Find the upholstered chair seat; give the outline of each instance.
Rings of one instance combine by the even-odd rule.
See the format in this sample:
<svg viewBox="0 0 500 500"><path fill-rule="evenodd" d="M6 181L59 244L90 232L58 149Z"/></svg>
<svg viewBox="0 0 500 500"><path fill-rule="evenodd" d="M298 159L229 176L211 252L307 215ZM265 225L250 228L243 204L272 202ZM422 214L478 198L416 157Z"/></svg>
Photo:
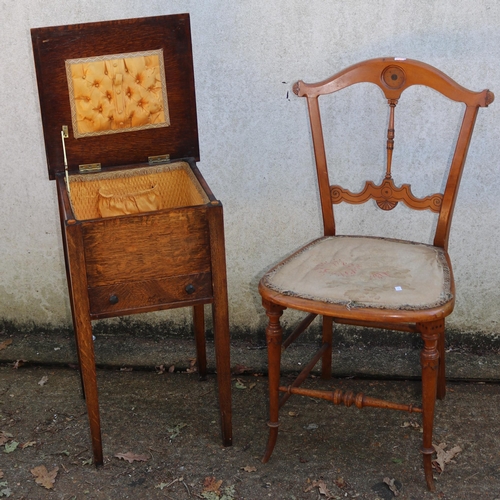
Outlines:
<svg viewBox="0 0 500 500"><path fill-rule="evenodd" d="M349 308L361 307L408 310L421 310L440 306L454 298L450 289L450 270L444 250L434 246L391 239L351 236L332 236L316 239L266 274L263 281L266 286L282 294L328 303L344 305Z"/></svg>

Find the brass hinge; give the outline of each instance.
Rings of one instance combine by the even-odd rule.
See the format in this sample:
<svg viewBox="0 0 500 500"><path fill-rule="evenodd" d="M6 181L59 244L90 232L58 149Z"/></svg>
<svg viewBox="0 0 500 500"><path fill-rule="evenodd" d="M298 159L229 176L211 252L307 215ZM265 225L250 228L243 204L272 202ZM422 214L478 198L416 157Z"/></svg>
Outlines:
<svg viewBox="0 0 500 500"><path fill-rule="evenodd" d="M148 157L148 161L149 165L155 165L159 164L168 163L170 162L170 155L168 154L162 154L164 155L150 156Z"/></svg>
<svg viewBox="0 0 500 500"><path fill-rule="evenodd" d="M83 164L79 165L79 172L82 173L86 173L97 172L101 170L101 163L92 163L90 164Z"/></svg>
<svg viewBox="0 0 500 500"><path fill-rule="evenodd" d="M69 130L67 125L63 125L61 131L61 138L62 142L63 156L65 175L65 180L67 188L68 193L70 193L70 186L68 170L67 158L65 145L65 141L69 136Z"/></svg>

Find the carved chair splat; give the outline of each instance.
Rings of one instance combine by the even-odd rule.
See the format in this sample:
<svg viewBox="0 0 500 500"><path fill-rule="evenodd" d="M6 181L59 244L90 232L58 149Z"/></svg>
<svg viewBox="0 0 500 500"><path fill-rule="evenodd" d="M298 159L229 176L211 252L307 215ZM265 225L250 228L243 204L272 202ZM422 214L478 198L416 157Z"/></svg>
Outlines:
<svg viewBox="0 0 500 500"><path fill-rule="evenodd" d="M445 319L454 309L455 292L452 269L447 250L452 216L463 169L478 110L492 103L495 95L488 90L477 92L469 91L435 68L419 61L393 58L379 58L356 64L319 83L309 84L299 81L294 86L295 94L307 100L318 182L324 230L324 236L309 243L265 274L258 285L269 321L266 329L269 373L269 436L263 462L268 462L277 441L280 409L293 394L314 397L349 406L382 408L421 413L423 425L422 453L425 477L429 490L434 490L432 467L433 446L432 441L435 400L445 398ZM300 387L317 363L322 360L322 378L328 379L331 375L333 323L419 333L423 341L421 356L422 382L422 407L376 399L360 394L305 389ZM368 179L360 192L354 193L337 185L330 185L318 97L364 82L378 85L387 100L389 111L386 145L386 173L380 185ZM419 198L414 195L409 184L395 185L392 175L393 150L396 142L395 111L404 91L415 85L430 87L452 101L465 104L465 111L443 191ZM381 210L390 211L401 203L414 210L429 210L438 215L433 245L379 237L336 234L333 205L338 203L361 204L373 199ZM318 314L323 317L321 346L293 383L286 387L280 385L280 364L282 352L305 331ZM309 314L284 341L280 318L287 307Z"/></svg>

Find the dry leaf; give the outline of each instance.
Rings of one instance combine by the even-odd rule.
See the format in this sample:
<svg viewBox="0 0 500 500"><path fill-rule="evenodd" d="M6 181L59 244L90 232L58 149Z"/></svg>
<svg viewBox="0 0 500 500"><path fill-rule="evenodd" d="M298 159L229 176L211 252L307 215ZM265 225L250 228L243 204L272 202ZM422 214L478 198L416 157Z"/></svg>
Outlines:
<svg viewBox="0 0 500 500"><path fill-rule="evenodd" d="M175 370L175 365L171 365L168 370L169 373L173 373Z"/></svg>
<svg viewBox="0 0 500 500"><path fill-rule="evenodd" d="M137 455L129 451L130 452L124 453L118 453L114 455L116 458L125 460L129 462L129 463L133 463L135 461L146 461L150 458L149 457L145 455Z"/></svg>
<svg viewBox="0 0 500 500"><path fill-rule="evenodd" d="M48 376L43 376L38 383L38 385L43 386L47 383L48 379Z"/></svg>
<svg viewBox="0 0 500 500"><path fill-rule="evenodd" d="M8 441L13 437L13 435L9 433L4 431L0 431L0 446L4 444Z"/></svg>
<svg viewBox="0 0 500 500"><path fill-rule="evenodd" d="M35 482L40 485L47 489L51 489L53 488L58 471L58 466L50 472L47 471L46 467L43 465L30 470L35 479Z"/></svg>
<svg viewBox="0 0 500 500"><path fill-rule="evenodd" d="M442 443L438 445L433 445L435 449L437 454L437 458L431 462L432 464L439 473L443 473L446 464L450 463L455 456L462 451L461 446L456 446L448 451L444 451L448 444Z"/></svg>
<svg viewBox="0 0 500 500"><path fill-rule="evenodd" d="M162 365L164 364L160 365L156 367L154 368L156 368L156 372L157 374L161 374L165 373L166 370L164 365Z"/></svg>
<svg viewBox="0 0 500 500"><path fill-rule="evenodd" d="M19 443L15 441L11 441L11 442L5 444L4 453L11 453L16 450L19 444Z"/></svg>
<svg viewBox="0 0 500 500"><path fill-rule="evenodd" d="M12 339L8 339L0 343L0 350L4 350L5 349L10 345L11 345L13 341Z"/></svg>
<svg viewBox="0 0 500 500"><path fill-rule="evenodd" d="M204 487L203 491L206 492L213 492L217 494L218 495L220 495L220 488L223 482L222 480L216 480L215 477L206 477L204 481Z"/></svg>
<svg viewBox="0 0 500 500"><path fill-rule="evenodd" d="M244 383L242 379L238 378L236 382L235 387L238 389L246 389L247 387Z"/></svg>
<svg viewBox="0 0 500 500"><path fill-rule="evenodd" d="M197 361L196 358L190 358L189 361L190 366L187 370L186 368L186 373L192 373L197 372L196 361Z"/></svg>
<svg viewBox="0 0 500 500"><path fill-rule="evenodd" d="M327 497L327 499L333 498L332 494L329 491L326 486L325 482L322 480L318 481L313 481L313 482L309 487L304 490L304 492L308 492L317 487L320 495L323 495Z"/></svg>
<svg viewBox="0 0 500 500"><path fill-rule="evenodd" d="M32 441L24 443L21 445L21 449L24 449L28 447L32 447L32 446L36 445L36 441Z"/></svg>
<svg viewBox="0 0 500 500"><path fill-rule="evenodd" d="M185 423L180 423L173 427L167 427L167 430L170 434L169 438L172 439L176 438L180 433L180 432L183 428L187 426L187 424Z"/></svg>
<svg viewBox="0 0 500 500"><path fill-rule="evenodd" d="M246 467L242 467L240 468L246 472L253 472L257 471L256 467L252 466L244 466Z"/></svg>
<svg viewBox="0 0 500 500"><path fill-rule="evenodd" d="M394 479L390 479L387 477L386 476L383 480L383 481L389 488L396 498L396 496L399 496L399 490L396 484Z"/></svg>
<svg viewBox="0 0 500 500"><path fill-rule="evenodd" d="M13 368L16 369L20 368L20 367L28 361L24 360L21 359L16 361L13 364Z"/></svg>
<svg viewBox="0 0 500 500"><path fill-rule="evenodd" d="M238 364L232 368L231 372L235 375L243 374L244 372L248 372L252 370L244 365Z"/></svg>
<svg viewBox="0 0 500 500"><path fill-rule="evenodd" d="M0 496L10 497L12 494L12 490L6 486L9 484L5 481L6 482L0 482Z"/></svg>
<svg viewBox="0 0 500 500"><path fill-rule="evenodd" d="M335 482L336 486L341 489L345 489L349 486L347 482L341 477L340 477L335 480Z"/></svg>
<svg viewBox="0 0 500 500"><path fill-rule="evenodd" d="M410 427L411 428L416 430L420 432L423 432L423 428L422 425L417 422L411 421L405 421L402 425L401 427L406 428Z"/></svg>

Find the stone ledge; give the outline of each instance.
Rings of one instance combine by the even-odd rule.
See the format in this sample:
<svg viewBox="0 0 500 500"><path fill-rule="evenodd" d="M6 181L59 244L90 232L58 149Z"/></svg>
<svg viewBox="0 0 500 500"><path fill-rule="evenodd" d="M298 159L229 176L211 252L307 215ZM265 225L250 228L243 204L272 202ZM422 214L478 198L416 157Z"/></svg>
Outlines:
<svg viewBox="0 0 500 500"><path fill-rule="evenodd" d="M404 348L402 335L396 332L394 337L359 334L339 335L334 345L333 358L333 375L339 377L392 378L417 378L420 373L419 353L421 344L417 336L413 336ZM195 357L194 339L181 336L160 335L156 332L140 330L119 333L101 331L97 327L95 338L96 364L101 367L118 368L153 369L161 364L168 368L174 364L177 370L184 370L189 367L189 360ZM9 328L0 333L0 343L10 338L13 342L7 348L0 351L0 363L11 363L20 359L34 365L69 365L77 363L76 350L72 331L63 329L39 331L25 331ZM472 348L463 343L455 347L451 334L447 355L447 378L453 380L500 381L500 359L497 348L493 345L489 348L484 339L480 350L477 345ZM236 336L231 343L231 366L257 373L267 373L267 354L264 344ZM315 349L316 343L310 340L291 346L284 355L282 365L283 372L297 372ZM213 341L209 339L207 343L208 369L215 371ZM391 338L392 342L383 345L382 341Z"/></svg>

